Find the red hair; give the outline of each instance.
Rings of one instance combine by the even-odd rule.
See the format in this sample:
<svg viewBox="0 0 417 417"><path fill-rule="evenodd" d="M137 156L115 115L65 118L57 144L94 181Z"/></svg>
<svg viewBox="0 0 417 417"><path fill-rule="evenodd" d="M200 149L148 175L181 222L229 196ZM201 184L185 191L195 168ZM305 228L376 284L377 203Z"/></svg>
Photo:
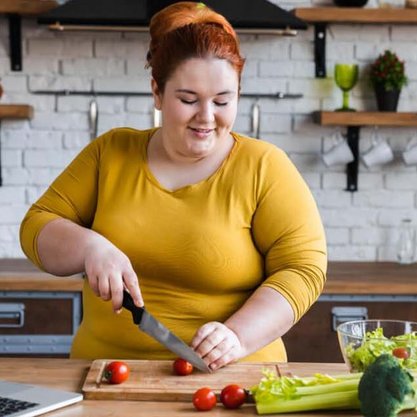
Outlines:
<svg viewBox="0 0 417 417"><path fill-rule="evenodd" d="M221 15L201 3L189 2L177 2L163 9L154 15L150 23L150 30L151 40L147 57L148 65L152 70L152 76L155 80L160 91L164 91L166 82L179 65L185 60L196 57L200 58L213 57L227 60L237 72L240 84L241 73L245 62L240 53L238 37L229 22Z"/></svg>

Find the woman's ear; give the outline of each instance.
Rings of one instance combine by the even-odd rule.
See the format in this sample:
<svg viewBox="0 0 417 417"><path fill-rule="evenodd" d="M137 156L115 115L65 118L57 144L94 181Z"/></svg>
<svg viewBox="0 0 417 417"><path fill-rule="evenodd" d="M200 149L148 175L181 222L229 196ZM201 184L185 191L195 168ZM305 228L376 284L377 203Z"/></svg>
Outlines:
<svg viewBox="0 0 417 417"><path fill-rule="evenodd" d="M161 96L158 85L157 84L156 82L152 77L151 82L151 86L154 102L154 106L157 110L161 110Z"/></svg>

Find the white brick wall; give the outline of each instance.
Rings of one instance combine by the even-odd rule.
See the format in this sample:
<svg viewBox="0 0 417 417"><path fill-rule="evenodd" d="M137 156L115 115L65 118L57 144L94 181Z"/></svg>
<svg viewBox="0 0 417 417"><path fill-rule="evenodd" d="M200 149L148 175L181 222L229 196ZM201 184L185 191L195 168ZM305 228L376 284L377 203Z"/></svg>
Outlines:
<svg viewBox="0 0 417 417"><path fill-rule="evenodd" d="M291 100L261 99L261 138L285 149L314 193L325 226L330 260L394 260L399 223L403 217L410 217L417 227L417 168L403 166L400 156L409 139L417 130L410 128L379 128L380 135L388 140L395 152L395 160L384 167L367 168L359 164L359 191L355 193L346 192L345 166L325 168L319 154L331 146L330 135L333 130L312 123L311 112L318 109L331 110L341 105L341 93L335 85L332 77L335 61L356 61L360 66L360 80L351 95L351 104L360 110L375 110L375 101L365 77L367 64L386 48L394 49L405 61L410 82L401 95L399 111L414 111L416 107L417 87L417 27L410 25L329 25L327 35L327 79L314 79L313 27L293 38L247 35L240 37L247 61L242 82L242 93L275 93L279 91L304 94L303 99ZM0 257L22 257L18 236L19 224L30 204L35 201L65 166L89 141L87 112L92 96L35 95L30 92L39 89L51 91L65 89L84 91L149 92L149 73L144 68L149 36L142 33L54 33L36 24L35 19L23 19L23 72L9 71L7 20L0 15L0 78L6 92L1 102L33 104L36 116L30 121L3 120L0 129L3 185L0 189ZM150 97L129 97L122 94L115 96L97 96L99 111L99 133L116 126L148 127L152 125L152 101ZM250 113L254 100L242 97L235 130L249 134L251 127ZM331 4L332 0L298 0L286 1L270 0L286 9L315 5ZM371 144L372 128L362 128L361 132L360 151L365 151ZM367 7L375 6L375 0L369 0Z"/></svg>

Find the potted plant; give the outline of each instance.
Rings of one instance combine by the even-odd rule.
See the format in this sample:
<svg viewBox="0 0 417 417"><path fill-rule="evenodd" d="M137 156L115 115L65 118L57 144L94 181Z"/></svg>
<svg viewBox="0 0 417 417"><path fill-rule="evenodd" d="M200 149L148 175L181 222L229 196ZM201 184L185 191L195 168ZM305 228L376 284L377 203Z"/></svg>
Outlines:
<svg viewBox="0 0 417 417"><path fill-rule="evenodd" d="M377 106L379 111L396 111L401 90L403 86L407 84L408 79L405 73L405 68L404 61L401 61L395 53L389 50L385 50L371 65L370 72L370 81L374 89L377 101Z"/></svg>

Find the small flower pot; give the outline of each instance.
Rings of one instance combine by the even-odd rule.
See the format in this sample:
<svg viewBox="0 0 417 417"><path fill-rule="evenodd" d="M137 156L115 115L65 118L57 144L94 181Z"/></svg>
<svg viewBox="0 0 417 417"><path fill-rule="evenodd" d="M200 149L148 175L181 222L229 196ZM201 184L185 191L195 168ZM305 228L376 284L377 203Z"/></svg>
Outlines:
<svg viewBox="0 0 417 417"><path fill-rule="evenodd" d="M392 90L388 91L384 89L382 85L375 85L374 88L377 104L378 111L387 112L393 112L397 111L398 104L401 90Z"/></svg>

